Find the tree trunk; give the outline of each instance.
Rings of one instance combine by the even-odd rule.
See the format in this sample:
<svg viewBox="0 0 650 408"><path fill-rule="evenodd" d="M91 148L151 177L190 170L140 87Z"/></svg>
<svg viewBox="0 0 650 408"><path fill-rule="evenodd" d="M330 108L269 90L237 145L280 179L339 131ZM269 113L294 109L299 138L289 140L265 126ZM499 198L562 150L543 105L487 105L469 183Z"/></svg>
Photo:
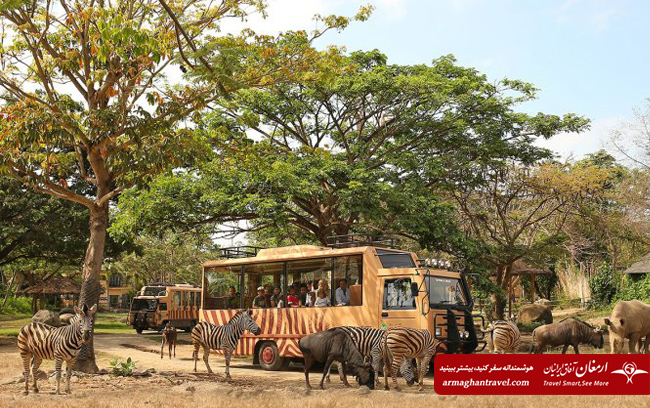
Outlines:
<svg viewBox="0 0 650 408"><path fill-rule="evenodd" d="M100 278L105 246L109 215L109 211L108 204L101 206L95 206L90 209L90 237L82 271L83 281L79 301L80 308L85 304L90 308L94 305L98 305L100 296L102 292L102 288L100 284ZM95 361L93 338L82 347L78 355L74 368L75 370L87 373L94 373L99 371Z"/></svg>

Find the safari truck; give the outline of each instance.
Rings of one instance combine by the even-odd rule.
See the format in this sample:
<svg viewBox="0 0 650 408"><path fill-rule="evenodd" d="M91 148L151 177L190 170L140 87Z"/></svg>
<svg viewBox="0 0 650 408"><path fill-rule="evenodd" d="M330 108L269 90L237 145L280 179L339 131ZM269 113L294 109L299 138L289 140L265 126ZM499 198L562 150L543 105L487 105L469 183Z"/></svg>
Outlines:
<svg viewBox="0 0 650 408"><path fill-rule="evenodd" d="M329 247L305 245L238 251L228 247L223 259L206 262L203 269L201 320L220 325L225 324L240 309L253 307L253 316L262 330L258 337L245 332L234 354L249 355L266 370L278 370L287 365L291 359L302 357L297 341L305 335L337 326L350 325L383 328L403 326L429 330L442 344L441 349L447 353L472 353L483 341L477 336L472 313L473 303L467 283L462 274L439 267L428 267L419 261L414 253L395 249L393 245L359 236L334 237ZM324 307L308 307L302 302L295 308L295 295L306 298L304 293L320 286L326 289L332 305ZM265 302L262 297L254 302L256 294L270 299L279 289L283 302Z"/></svg>
<svg viewBox="0 0 650 408"><path fill-rule="evenodd" d="M139 333L145 330L161 331L169 321L175 327L189 332L199 320L199 310L201 303L201 287L189 284L172 284L158 283L144 286L132 300L128 316L128 323Z"/></svg>

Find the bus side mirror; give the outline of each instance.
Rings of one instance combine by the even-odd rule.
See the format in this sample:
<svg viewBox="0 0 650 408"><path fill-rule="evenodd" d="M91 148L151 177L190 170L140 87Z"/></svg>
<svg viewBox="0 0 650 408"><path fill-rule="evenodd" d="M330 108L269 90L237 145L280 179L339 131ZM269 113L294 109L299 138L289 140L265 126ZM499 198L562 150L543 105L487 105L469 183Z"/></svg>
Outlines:
<svg viewBox="0 0 650 408"><path fill-rule="evenodd" d="M411 293L412 297L417 297L419 293L419 288L417 283L416 282L412 282L411 285Z"/></svg>

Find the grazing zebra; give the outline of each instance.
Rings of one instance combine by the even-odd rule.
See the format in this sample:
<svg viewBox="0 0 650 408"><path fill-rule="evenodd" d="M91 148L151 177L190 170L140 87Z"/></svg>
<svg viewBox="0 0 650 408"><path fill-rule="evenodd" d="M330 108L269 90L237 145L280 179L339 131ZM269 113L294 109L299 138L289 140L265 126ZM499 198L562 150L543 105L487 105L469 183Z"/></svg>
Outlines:
<svg viewBox="0 0 650 408"><path fill-rule="evenodd" d="M384 331L376 328L351 326L343 326L339 328L346 332L351 338L364 358L370 359L372 363L372 367L376 374L376 380L377 384L381 381L378 374L382 367L382 340ZM415 375L413 371L413 366L410 359L405 359L400 367L400 372L406 381L408 385L412 385L415 380ZM337 365L339 375L342 381L347 385L346 374L342 364ZM329 382L329 373L326 380Z"/></svg>
<svg viewBox="0 0 650 408"><path fill-rule="evenodd" d="M437 352L440 342L434 338L428 330L424 329L416 329L405 327L394 327L389 329L384 333L383 340L383 347L382 352L384 363L384 369L385 389L389 391L388 380L388 372L390 372L395 389L399 391L396 375L398 369L405 359L409 361L415 358L417 362L418 382L418 390L423 391L423 378L428 368L430 361Z"/></svg>
<svg viewBox="0 0 650 408"><path fill-rule="evenodd" d="M521 334L516 324L513 321L497 320L489 324L486 329L480 329L484 333L489 333L487 340L489 349L494 353L504 353L508 352L513 353L518 350L521 339Z"/></svg>
<svg viewBox="0 0 650 408"><path fill-rule="evenodd" d="M198 353L201 346L203 349L203 359L209 373L213 373L208 362L210 350L221 350L224 352L226 365L226 379L231 379L229 368L231 357L243 332L247 330L255 335L259 335L261 330L252 317L252 310L249 310L237 312L230 320L227 324L219 326L204 321L197 324L193 329L191 333L191 339L194 347L193 356L195 364L194 371L197 372Z"/></svg>
<svg viewBox="0 0 650 408"><path fill-rule="evenodd" d="M81 346L92 338L93 328L93 316L96 311L96 305L89 309L85 304L81 309L75 306L75 316L70 319L69 325L57 328L43 323L31 323L21 328L16 342L23 362L25 386L24 395L28 394L30 371L30 365L33 377L33 391L38 393L37 378L38 369L43 359L55 360L55 365L57 385L56 393L60 395L60 386L62 363L66 361L66 393L70 393L70 380L74 363Z"/></svg>

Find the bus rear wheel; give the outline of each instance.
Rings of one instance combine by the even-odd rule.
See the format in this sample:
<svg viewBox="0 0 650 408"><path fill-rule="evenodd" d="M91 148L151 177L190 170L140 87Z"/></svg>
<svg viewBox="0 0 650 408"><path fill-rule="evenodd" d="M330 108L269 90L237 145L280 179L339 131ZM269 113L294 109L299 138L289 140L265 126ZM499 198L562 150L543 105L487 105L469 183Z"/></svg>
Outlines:
<svg viewBox="0 0 650 408"><path fill-rule="evenodd" d="M258 354L258 358L260 366L265 370L270 371L276 371L280 370L288 365L289 360L284 357L280 356L277 346L274 342L270 341L266 341L259 347Z"/></svg>

